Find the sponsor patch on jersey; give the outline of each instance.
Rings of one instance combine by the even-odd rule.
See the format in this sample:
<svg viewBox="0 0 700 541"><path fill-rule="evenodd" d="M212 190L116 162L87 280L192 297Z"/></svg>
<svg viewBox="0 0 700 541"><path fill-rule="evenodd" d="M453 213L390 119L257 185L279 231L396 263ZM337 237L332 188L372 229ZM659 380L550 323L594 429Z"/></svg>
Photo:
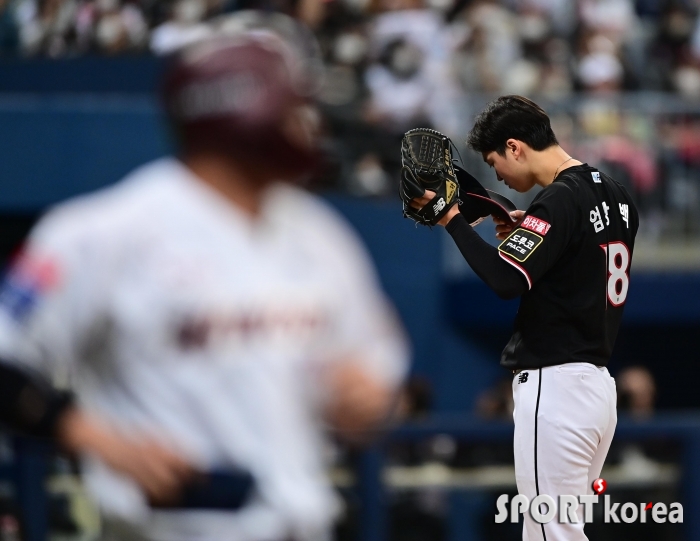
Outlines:
<svg viewBox="0 0 700 541"><path fill-rule="evenodd" d="M6 275L0 288L0 306L8 312L15 320L22 321L30 314L40 298L58 283L58 265L50 259L40 257L33 254L21 253L16 260Z"/></svg>
<svg viewBox="0 0 700 541"><path fill-rule="evenodd" d="M529 230L539 234L543 236L547 234L551 226L549 223L533 216L526 216L522 223L520 225L525 228Z"/></svg>
<svg viewBox="0 0 700 541"><path fill-rule="evenodd" d="M543 237L531 231L522 228L518 228L498 246L498 250L508 255L517 261L524 262L539 246L543 242Z"/></svg>
<svg viewBox="0 0 700 541"><path fill-rule="evenodd" d="M590 173L592 174L591 175L594 183L601 183L600 173L595 171Z"/></svg>

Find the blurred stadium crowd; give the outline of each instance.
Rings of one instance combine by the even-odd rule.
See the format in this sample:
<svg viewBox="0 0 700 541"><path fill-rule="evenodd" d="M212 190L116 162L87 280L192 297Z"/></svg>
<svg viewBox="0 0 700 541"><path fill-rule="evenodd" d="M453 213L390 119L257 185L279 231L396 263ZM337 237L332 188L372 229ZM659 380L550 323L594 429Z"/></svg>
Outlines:
<svg viewBox="0 0 700 541"><path fill-rule="evenodd" d="M317 184L341 188L357 195L393 195L399 168L398 139L405 130L421 125L430 126L462 141L473 116L490 95L511 93L535 96L547 106L566 148L585 160L605 168L633 191L643 215L641 235L656 241L666 234L677 237L693 236L700 232L700 187L695 179L700 163L700 103L700 4L696 0L135 0L0 0L0 56L67 58L94 53L108 55L165 54L210 32L207 21L230 12L251 9L288 13L304 21L315 32L327 73L320 94L333 162ZM481 178L493 178L477 157L466 155L467 164ZM517 205L529 203L514 193Z"/></svg>
<svg viewBox="0 0 700 541"><path fill-rule="evenodd" d="M700 21L697 16L700 3L693 0L245 0L1 0L0 47L3 55L64 57L90 53L119 54L149 50L161 54L208 32L204 21L223 13L252 8L284 12L301 17L317 32L330 68L357 68L364 84L374 93L380 87L416 79L409 93L406 89L391 101L380 91L377 100L379 110L397 122L405 122L410 106L416 108L429 90L537 94L560 97L577 90L623 89L628 90L674 90L691 97L700 97ZM330 102L347 102L352 91L327 93ZM440 123L438 111L423 112Z"/></svg>

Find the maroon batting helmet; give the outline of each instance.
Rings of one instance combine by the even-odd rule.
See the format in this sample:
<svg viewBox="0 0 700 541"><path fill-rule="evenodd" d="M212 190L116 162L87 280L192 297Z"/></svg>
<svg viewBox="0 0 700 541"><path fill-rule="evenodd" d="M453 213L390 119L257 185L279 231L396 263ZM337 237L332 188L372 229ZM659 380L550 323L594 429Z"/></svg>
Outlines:
<svg viewBox="0 0 700 541"><path fill-rule="evenodd" d="M184 49L173 60L165 75L163 87L163 100L169 119L177 134L184 154L201 151L225 154L239 162L282 178L298 177L313 168L318 154L314 111L298 85L299 73L294 72L299 63L294 51L274 34L252 33L211 38Z"/></svg>

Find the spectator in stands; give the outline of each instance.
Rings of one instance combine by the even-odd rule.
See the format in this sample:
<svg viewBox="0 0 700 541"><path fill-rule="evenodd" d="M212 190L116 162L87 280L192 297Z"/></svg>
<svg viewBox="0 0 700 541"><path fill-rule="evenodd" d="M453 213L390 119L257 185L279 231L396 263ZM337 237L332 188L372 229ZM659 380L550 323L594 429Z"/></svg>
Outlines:
<svg viewBox="0 0 700 541"><path fill-rule="evenodd" d="M569 0L515 0L511 3L515 6L517 12L522 13L538 13L544 16L547 20L555 36L563 37L570 36L573 32L574 28L577 23L577 7L576 3Z"/></svg>
<svg viewBox="0 0 700 541"><path fill-rule="evenodd" d="M368 43L363 26L358 24L349 27L341 31L337 36L329 38L327 58L327 72L324 87L320 97L323 102L331 106L347 106L352 104L357 105L364 93L364 82L362 78L362 74L367 57Z"/></svg>
<svg viewBox="0 0 700 541"><path fill-rule="evenodd" d="M52 57L60 57L96 51L108 54L114 54L141 50L147 42L149 25L138 1L100 0L81 2L74 0L14 0L16 17L19 22L19 33L22 53L26 55L46 55Z"/></svg>
<svg viewBox="0 0 700 541"><path fill-rule="evenodd" d="M25 9L33 14L28 17L21 29L20 33L23 52L28 55L39 54L45 54L52 57L57 57L65 55L70 43L70 35L78 4L73 0L41 0L37 2L32 0L26 0Z"/></svg>
<svg viewBox="0 0 700 541"><path fill-rule="evenodd" d="M372 22L369 34L370 50L375 62L368 68L365 78L370 92L370 119L382 124L391 131L402 132L419 122L431 125L440 131L458 135L460 126L454 123L456 91L449 68L449 60L452 52L445 20L439 13L425 6L422 0L377 0L371 8L379 12Z"/></svg>
<svg viewBox="0 0 700 541"><path fill-rule="evenodd" d="M562 38L552 37L546 41L543 47L543 55L544 59L540 77L539 90L542 94L554 99L563 97L569 95L573 90L573 83L569 68L572 58L571 49L568 42Z"/></svg>
<svg viewBox="0 0 700 541"><path fill-rule="evenodd" d="M95 28L95 39L99 50L109 54L116 54L131 50L138 50L144 47L147 41L148 27L142 12L137 4L129 2L120 5L119 0L97 0L97 6L99 14Z"/></svg>
<svg viewBox="0 0 700 541"><path fill-rule="evenodd" d="M172 7L170 17L164 22L155 28L151 34L150 47L155 54L165 54L170 53L184 46L204 38L209 34L210 28L202 22L207 11L207 6L205 0L176 0Z"/></svg>
<svg viewBox="0 0 700 541"><path fill-rule="evenodd" d="M629 38L634 32L638 23L632 0L579 0L581 21L586 28L603 34L613 41L619 44Z"/></svg>
<svg viewBox="0 0 700 541"><path fill-rule="evenodd" d="M485 0L472 3L458 18L466 27L464 31L466 38L461 47L457 62L457 68L461 82L466 91L476 91L499 92L503 89L504 81L513 65L522 58L522 50L517 27L515 14L497 2Z"/></svg>
<svg viewBox="0 0 700 541"><path fill-rule="evenodd" d="M398 133L405 131L412 125L429 123L426 107L431 98L431 83L421 73L424 62L423 52L414 44L402 37L385 45L377 62L370 66L366 75L366 82L371 94L370 103L371 120L382 124Z"/></svg>
<svg viewBox="0 0 700 541"><path fill-rule="evenodd" d="M488 420L504 420L509 422L513 422L513 409L514 409L512 385L512 378L506 377L496 382L496 384L482 392L477 399L476 408L476 413L478 416Z"/></svg>
<svg viewBox="0 0 700 541"><path fill-rule="evenodd" d="M604 34L595 34L588 39L584 48L584 52L578 64L578 78L583 88L588 91L597 92L604 92L619 91L622 85L624 73L623 67L617 54L617 45Z"/></svg>
<svg viewBox="0 0 700 541"><path fill-rule="evenodd" d="M617 464L620 473L629 479L651 481L657 478L664 463L674 462L678 461L678 450L676 442L662 438L646 441L627 441L623 440L615 442L611 449L611 464ZM653 375L646 367L639 365L634 365L625 368L615 377L618 394L618 412L623 415L627 415L639 420L645 420L653 416L655 410L656 394L656 385ZM652 498L646 488L644 497ZM663 496L657 495L654 499L661 499ZM648 539L655 539L664 538L657 536Z"/></svg>
<svg viewBox="0 0 700 541"><path fill-rule="evenodd" d="M638 418L646 418L651 416L654 412L656 396L656 386L653 375L645 366L631 366L624 369L617 375L616 379L618 394L618 409Z"/></svg>
<svg viewBox="0 0 700 541"><path fill-rule="evenodd" d="M0 0L0 55L20 54L62 57L96 53L114 55L145 51L164 54L209 34L212 18L233 10L252 9L293 14L313 28L320 42L328 74L321 95L329 139L339 174L333 176L336 186L360 195L392 194L400 166L397 141L404 130L423 125L437 129L459 141L471 119L472 96L482 93L514 93L559 99L581 89L588 95L580 114L568 112L570 122L577 116L584 131L574 144L586 145L589 138L616 137L615 144L589 149L589 162L604 159L626 169L639 203L647 210L645 223L655 238L674 227L671 213L660 210L665 205L694 214L698 191L694 178L698 160L684 157L694 150L693 137L630 136L616 104L608 100L609 94L634 89L673 91L688 99L700 99L700 19L690 2L619 0L168 0ZM664 120L647 119L647 133L658 132ZM662 149L652 139L667 143ZM479 165L469 164L479 176Z"/></svg>
<svg viewBox="0 0 700 541"><path fill-rule="evenodd" d="M434 390L430 380L424 377L414 375L409 378L399 396L399 404L397 417L411 421L419 421L424 420L432 414L434 399Z"/></svg>
<svg viewBox="0 0 700 541"><path fill-rule="evenodd" d="M15 54L18 50L19 46L19 27L15 10L15 2L8 0L0 0L0 56L11 55Z"/></svg>

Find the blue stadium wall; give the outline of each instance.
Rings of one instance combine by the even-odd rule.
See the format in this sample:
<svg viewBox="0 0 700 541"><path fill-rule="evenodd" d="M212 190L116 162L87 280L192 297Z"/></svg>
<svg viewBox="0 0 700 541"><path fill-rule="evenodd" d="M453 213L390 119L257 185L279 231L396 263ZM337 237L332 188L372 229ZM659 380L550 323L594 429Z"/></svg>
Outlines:
<svg viewBox="0 0 700 541"><path fill-rule="evenodd" d="M65 198L113 183L136 166L170 152L172 148L153 93L163 62L148 57L104 60L90 58L66 61L0 62L0 215L32 215ZM375 259L382 282L396 306L413 341L415 356L414 373L428 377L434 388L436 411L471 411L478 392L508 374L498 366L499 352L507 339L518 301L502 302L473 276L452 279L445 271L444 256L449 239L443 231L418 228L400 217L400 204L394 200L359 200L336 194L326 194L328 201L339 209L358 230ZM700 275L675 273L652 274L634 273L624 320L611 368L613 373L624 365L640 363L650 366L658 378L660 407L672 408L699 407L700 403L694 384L698 359L696 338L700 315Z"/></svg>

